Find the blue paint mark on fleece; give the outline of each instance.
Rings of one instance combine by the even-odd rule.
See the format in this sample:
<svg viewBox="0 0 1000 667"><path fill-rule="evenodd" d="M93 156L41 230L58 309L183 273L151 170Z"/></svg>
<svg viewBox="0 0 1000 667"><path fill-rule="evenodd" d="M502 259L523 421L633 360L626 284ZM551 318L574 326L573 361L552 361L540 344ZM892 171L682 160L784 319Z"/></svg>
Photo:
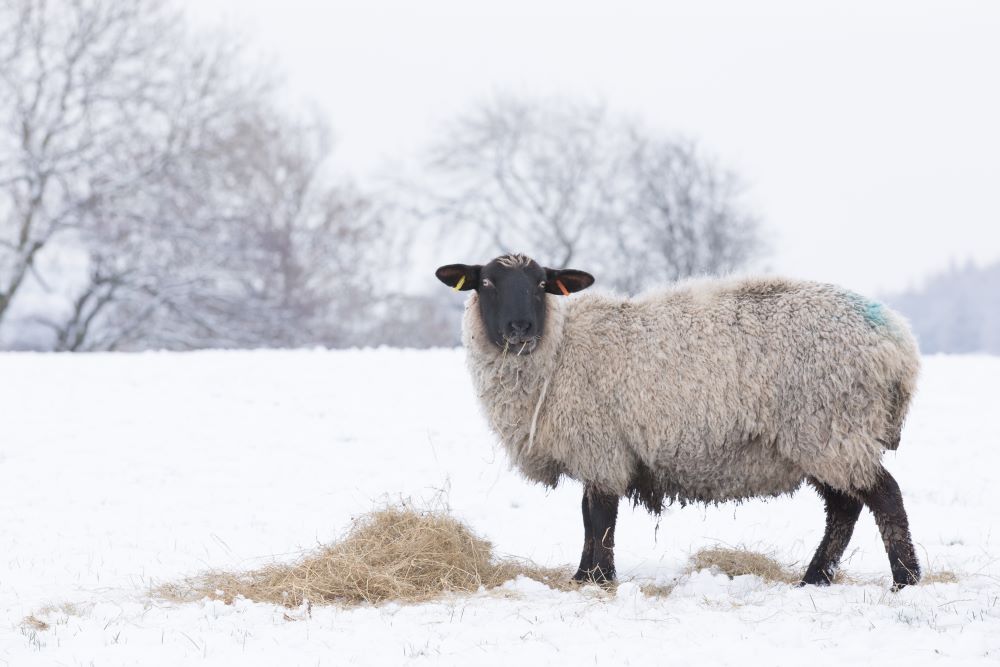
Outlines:
<svg viewBox="0 0 1000 667"><path fill-rule="evenodd" d="M864 309L863 314L866 320L873 326L885 326L887 322L885 314L882 305L876 302L868 301Z"/></svg>
<svg viewBox="0 0 1000 667"><path fill-rule="evenodd" d="M844 290L844 294L848 299L865 319L868 324L874 328L887 326L888 322L886 314L883 305L879 303L866 298L856 293Z"/></svg>

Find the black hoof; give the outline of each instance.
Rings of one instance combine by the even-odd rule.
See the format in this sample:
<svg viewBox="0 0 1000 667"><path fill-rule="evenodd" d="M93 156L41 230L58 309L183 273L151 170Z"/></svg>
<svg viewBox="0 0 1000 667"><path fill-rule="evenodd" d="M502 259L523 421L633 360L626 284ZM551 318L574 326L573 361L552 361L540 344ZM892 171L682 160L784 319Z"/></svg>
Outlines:
<svg viewBox="0 0 1000 667"><path fill-rule="evenodd" d="M897 592L910 585L915 585L919 583L920 577L919 568L915 571L905 570L892 572L894 581L892 588L892 592Z"/></svg>
<svg viewBox="0 0 1000 667"><path fill-rule="evenodd" d="M585 584L599 584L599 585L611 583L615 577L615 573L613 569L606 573L598 567L591 570L578 570L572 579L577 582Z"/></svg>
<svg viewBox="0 0 1000 667"><path fill-rule="evenodd" d="M803 587L807 585L826 586L832 585L833 573L821 571L807 571L800 582L798 583L798 587Z"/></svg>

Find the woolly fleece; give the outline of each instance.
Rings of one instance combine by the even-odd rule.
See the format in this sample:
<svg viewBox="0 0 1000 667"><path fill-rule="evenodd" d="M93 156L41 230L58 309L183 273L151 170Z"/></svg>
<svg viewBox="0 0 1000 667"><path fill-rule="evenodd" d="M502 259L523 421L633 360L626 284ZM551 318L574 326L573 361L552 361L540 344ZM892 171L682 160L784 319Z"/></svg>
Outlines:
<svg viewBox="0 0 1000 667"><path fill-rule="evenodd" d="M486 418L516 467L529 479L554 487L563 474L618 496L629 495L656 511L664 500L713 502L792 492L808 477L850 494L871 487L879 474L884 448L895 449L918 373L919 353L907 325L900 315L880 305L872 318L872 302L830 285L776 278L690 280L634 299L587 293L566 298L548 295L545 334L532 354L518 356L515 349L503 351L490 342L483 327L475 292L468 301L462 327L468 366Z"/></svg>

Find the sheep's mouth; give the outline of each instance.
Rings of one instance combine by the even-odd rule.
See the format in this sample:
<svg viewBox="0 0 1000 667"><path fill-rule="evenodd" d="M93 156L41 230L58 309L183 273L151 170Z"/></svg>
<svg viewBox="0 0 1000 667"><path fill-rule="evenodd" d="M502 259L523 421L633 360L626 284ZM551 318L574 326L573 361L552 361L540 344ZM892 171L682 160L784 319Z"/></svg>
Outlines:
<svg viewBox="0 0 1000 667"><path fill-rule="evenodd" d="M516 336L504 338L504 353L520 356L530 354L536 349L539 341L539 337L519 337Z"/></svg>

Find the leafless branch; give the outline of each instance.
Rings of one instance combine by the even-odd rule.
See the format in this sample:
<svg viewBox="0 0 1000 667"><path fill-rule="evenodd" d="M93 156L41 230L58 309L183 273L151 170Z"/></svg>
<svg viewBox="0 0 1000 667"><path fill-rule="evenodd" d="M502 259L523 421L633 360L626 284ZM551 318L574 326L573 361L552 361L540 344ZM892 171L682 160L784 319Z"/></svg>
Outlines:
<svg viewBox="0 0 1000 667"><path fill-rule="evenodd" d="M426 195L431 203L428 218L443 219L450 238L462 229L470 253L485 254L519 250L561 266L583 261L587 268L603 270L604 283L632 294L650 285L700 273L725 273L739 268L756 257L761 250L756 219L742 210L735 178L704 155L690 142L658 136L634 123L611 117L603 105L560 100L530 100L502 97L476 107L457 119L430 151L428 166L432 179Z"/></svg>

